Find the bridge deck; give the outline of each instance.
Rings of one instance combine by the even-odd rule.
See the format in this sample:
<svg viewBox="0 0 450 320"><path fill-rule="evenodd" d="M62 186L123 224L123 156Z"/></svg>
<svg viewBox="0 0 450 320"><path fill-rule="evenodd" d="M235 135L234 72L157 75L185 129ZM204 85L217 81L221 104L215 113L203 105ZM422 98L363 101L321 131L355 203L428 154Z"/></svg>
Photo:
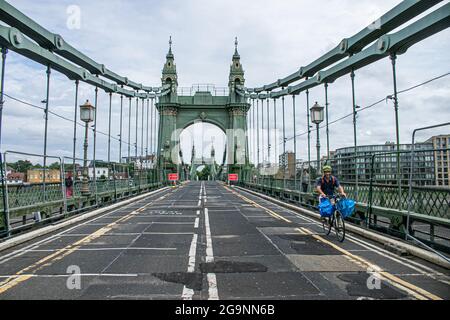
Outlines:
<svg viewBox="0 0 450 320"><path fill-rule="evenodd" d="M0 253L0 299L240 299L355 299L362 298L385 299L450 299L450 280L448 271L411 257L400 257L384 250L376 244L349 234L343 245L337 242L334 236L325 236L316 221L299 215L265 200L214 182L191 182L178 188L162 191L145 199L109 212L76 226ZM366 284L370 276L368 268L381 268L381 288L370 290ZM68 279L76 287L77 279L68 275L68 268L72 266L78 267L82 275L79 289L68 290Z"/></svg>

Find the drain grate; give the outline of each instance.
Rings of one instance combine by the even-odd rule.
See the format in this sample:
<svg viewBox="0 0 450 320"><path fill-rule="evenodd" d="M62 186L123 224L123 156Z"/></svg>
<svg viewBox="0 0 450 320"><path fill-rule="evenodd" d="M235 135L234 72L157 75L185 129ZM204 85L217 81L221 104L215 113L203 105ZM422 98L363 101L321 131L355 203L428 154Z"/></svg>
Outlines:
<svg viewBox="0 0 450 320"><path fill-rule="evenodd" d="M226 261L218 261L211 263L200 263L200 270L204 273L239 273L260 272L267 272L268 268L260 263L248 262Z"/></svg>

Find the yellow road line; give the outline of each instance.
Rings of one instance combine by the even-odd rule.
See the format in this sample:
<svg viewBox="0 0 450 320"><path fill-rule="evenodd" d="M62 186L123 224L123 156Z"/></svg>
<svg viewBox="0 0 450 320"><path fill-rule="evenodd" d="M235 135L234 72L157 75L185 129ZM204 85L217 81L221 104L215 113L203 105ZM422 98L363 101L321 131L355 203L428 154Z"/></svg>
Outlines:
<svg viewBox="0 0 450 320"><path fill-rule="evenodd" d="M375 265L360 257L355 255L331 242L303 227L299 227L304 233L310 235L322 242L329 245L345 255L351 259L355 260L361 263L367 267L373 270L379 274L388 282L397 287L411 294L416 298L420 300L425 300L429 299L434 300L441 300L443 299L423 289L401 279L387 272L382 270L379 266Z"/></svg>
<svg viewBox="0 0 450 320"><path fill-rule="evenodd" d="M314 233L304 227L296 228L300 233L312 236L318 240L331 246L342 253L355 263L364 265L368 268L370 268L376 272L388 282L394 286L405 291L409 293L419 300L425 300L429 299L434 300L442 300L442 298L427 291L410 283L403 280L383 270L379 267L358 256L357 256ZM264 207L251 200L224 186L228 190L239 197L248 202L252 204L256 207L262 208L272 215L276 216L287 222L291 223L291 221L277 214L271 210Z"/></svg>
<svg viewBox="0 0 450 320"><path fill-rule="evenodd" d="M227 189L235 195L239 197L245 201L251 204L256 207L260 208L264 210L272 216L277 219L282 220L289 223L292 223L292 221L291 221L271 210L260 205L255 202L236 192L225 187Z"/></svg>
<svg viewBox="0 0 450 320"><path fill-rule="evenodd" d="M110 231L120 223L128 220L134 215L138 214L139 210L143 210L155 202L153 201L133 211L127 215L113 222L80 240L57 251L43 258L29 266L19 271L14 275L1 282L0 283L0 294L1 294L21 283L27 280L32 276L22 274L38 271L47 266L49 266L53 263L62 259L77 250L83 245L85 245L98 238Z"/></svg>

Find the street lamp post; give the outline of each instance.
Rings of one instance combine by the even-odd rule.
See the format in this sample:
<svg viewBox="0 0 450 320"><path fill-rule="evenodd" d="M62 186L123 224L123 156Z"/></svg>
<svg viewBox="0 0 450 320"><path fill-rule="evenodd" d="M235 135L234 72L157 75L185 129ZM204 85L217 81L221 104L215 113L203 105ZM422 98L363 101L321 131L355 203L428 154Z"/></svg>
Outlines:
<svg viewBox="0 0 450 320"><path fill-rule="evenodd" d="M320 106L317 102L310 108L311 114L311 119L312 123L316 124L317 134L317 171L319 174L321 170L320 165L320 144L319 127L320 123L322 123L324 119L324 107Z"/></svg>
<svg viewBox="0 0 450 320"><path fill-rule="evenodd" d="M94 112L95 108L87 99L86 103L80 106L80 118L85 124L85 133L84 146L83 179L82 187L81 192L83 196L90 196L89 183L88 171L87 160L88 138L89 123L94 120Z"/></svg>

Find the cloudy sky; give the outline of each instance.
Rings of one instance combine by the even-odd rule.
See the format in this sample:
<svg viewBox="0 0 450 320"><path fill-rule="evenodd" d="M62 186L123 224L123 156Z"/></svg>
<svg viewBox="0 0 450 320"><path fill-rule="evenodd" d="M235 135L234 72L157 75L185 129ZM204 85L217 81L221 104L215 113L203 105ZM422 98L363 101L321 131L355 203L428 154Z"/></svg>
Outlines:
<svg viewBox="0 0 450 320"><path fill-rule="evenodd" d="M222 1L200 0L185 1L115 0L10 0L9 2L50 31L61 34L67 42L116 73L149 86L159 86L161 73L168 47L168 37L172 36L180 86L189 87L194 84L208 83L221 87L227 86L229 67L234 49L234 36L239 37L239 50L246 75L246 87L254 87L271 83L297 70L336 46L342 38L352 36L401 1L397 0L370 1L328 0L232 0ZM399 96L401 143L409 143L413 128L450 121L450 77L446 77ZM450 71L450 31L448 29L414 46L398 59L398 88L405 89ZM24 151L42 154L44 125L43 112L6 97L2 130L2 149ZM45 67L10 52L7 56L5 94L39 106L45 97ZM358 115L358 144L377 144L395 140L394 105L388 100ZM392 73L389 59L385 59L356 72L356 94L357 104L364 107L392 93ZM74 83L54 71L51 80L50 110L66 117L73 118L74 106ZM73 124L50 114L49 123L49 147L48 154L70 156L72 152ZM350 76L344 76L329 87L330 121L352 112ZM353 125L350 117L330 126L330 150L353 145ZM306 130L306 98L303 92L297 99L296 125L298 135ZM108 94L100 92L98 130L107 132ZM113 135L117 137L119 130L119 96L113 96ZM307 135L299 135L297 142L298 158L307 159ZM287 117L286 130L288 138L293 135L292 103L289 97L286 103ZM107 136L98 135L98 158L107 159ZM94 98L94 88L81 83L79 101ZM324 105L324 90L322 86L311 90L311 103L318 102ZM219 135L214 141L221 141L220 130L205 128L204 140L210 143L212 135ZM73 4L80 10L80 29L69 23L73 15ZM192 140L186 132L182 148L186 154L190 154ZM77 156L82 156L82 129L78 127ZM112 141L112 160L119 159L118 142ZM450 129L441 129L421 135L419 139L425 139L436 133L449 133ZM322 151L326 151L325 130L321 130ZM218 144L216 148L218 160L222 158L223 147ZM205 147L205 155L209 154L211 148ZM292 150L292 139L286 149ZM127 141L127 125L123 137ZM315 132L311 138L315 147Z"/></svg>

